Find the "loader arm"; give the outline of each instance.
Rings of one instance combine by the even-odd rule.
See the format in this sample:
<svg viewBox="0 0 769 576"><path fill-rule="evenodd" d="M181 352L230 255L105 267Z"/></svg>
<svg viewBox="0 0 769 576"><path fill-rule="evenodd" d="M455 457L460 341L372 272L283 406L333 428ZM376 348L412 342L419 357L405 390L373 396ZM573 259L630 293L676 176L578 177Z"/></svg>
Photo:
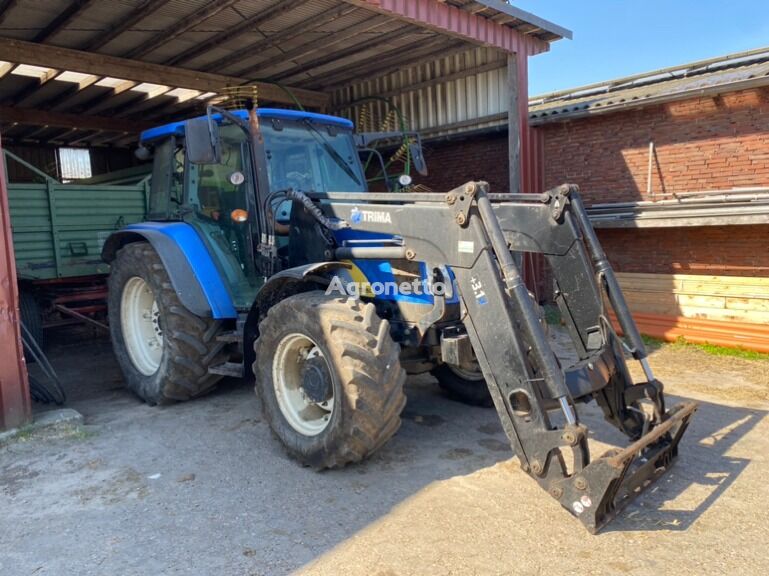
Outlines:
<svg viewBox="0 0 769 576"><path fill-rule="evenodd" d="M334 258L402 258L430 263L435 277L441 278L447 265L452 268L464 311L463 323L484 375L504 429L525 471L594 533L613 518L622 507L671 466L677 454L677 446L697 405L693 402L666 410L661 382L655 379L647 362L645 349L612 271L587 218L576 186L564 185L542 194L491 195L485 182L470 182L446 194L370 194L328 193L309 194L327 217L356 230L390 234L403 240L399 246L335 246L329 251ZM539 252L548 260L554 277L555 295L580 360L564 370L550 345L534 304L513 256L513 251ZM606 419L629 437L631 445L591 460L586 426L580 423L575 404L596 399ZM627 370L622 342L613 330L604 307L604 293L629 339L632 356L641 362L648 381L635 384ZM436 296L431 319L441 312L441 296Z"/></svg>

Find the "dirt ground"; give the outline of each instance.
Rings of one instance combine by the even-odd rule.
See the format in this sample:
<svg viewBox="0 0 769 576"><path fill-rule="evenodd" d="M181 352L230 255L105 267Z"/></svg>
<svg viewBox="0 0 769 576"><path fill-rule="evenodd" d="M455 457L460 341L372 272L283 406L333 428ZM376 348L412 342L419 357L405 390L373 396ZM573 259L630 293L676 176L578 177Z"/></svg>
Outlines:
<svg viewBox="0 0 769 576"><path fill-rule="evenodd" d="M493 410L467 407L445 398L429 377L411 378L403 426L395 438L370 460L343 470L318 473L298 466L285 455L262 420L258 401L248 387L236 381L225 382L215 393L195 401L161 409L147 407L125 392L107 341L69 339L55 348L52 357L68 386L70 404L86 417L83 429L51 437L26 436L0 449L0 575L83 575L218 574L234 575L301 574L388 576L442 574L769 574L769 490L764 482L769 473L769 362L712 356L700 350L666 345L654 351L650 362L674 402L684 398L700 400L700 408L683 442L677 466L599 535L592 536L518 468ZM619 440L593 407L579 409L597 444Z"/></svg>

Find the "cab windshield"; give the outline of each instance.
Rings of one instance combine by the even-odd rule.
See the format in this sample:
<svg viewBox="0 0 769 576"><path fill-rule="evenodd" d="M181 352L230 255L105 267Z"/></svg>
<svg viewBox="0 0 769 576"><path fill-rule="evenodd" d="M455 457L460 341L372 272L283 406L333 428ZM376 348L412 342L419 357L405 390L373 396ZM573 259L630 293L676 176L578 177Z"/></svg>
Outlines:
<svg viewBox="0 0 769 576"><path fill-rule="evenodd" d="M264 120L261 127L264 138L270 191L275 191L290 188L301 191L333 192L365 192L365 180L350 130L332 125L317 124L308 120L302 121Z"/></svg>

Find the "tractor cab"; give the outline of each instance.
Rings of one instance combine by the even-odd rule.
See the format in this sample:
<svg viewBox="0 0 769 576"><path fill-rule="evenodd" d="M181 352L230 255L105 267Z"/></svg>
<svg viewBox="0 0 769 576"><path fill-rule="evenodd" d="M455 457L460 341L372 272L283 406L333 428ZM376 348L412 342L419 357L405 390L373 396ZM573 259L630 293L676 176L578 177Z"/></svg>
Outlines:
<svg viewBox="0 0 769 576"><path fill-rule="evenodd" d="M260 108L251 117L246 110L210 110L207 116L168 124L142 132L138 154L140 158L153 157L153 173L147 220L159 222L182 221L192 226L203 241L227 287L236 310L248 310L269 272L261 264L267 259L278 260L286 252L292 203L279 193L288 189L306 192L364 192L368 190L367 176L362 157L370 166L372 156L379 168L375 178L393 188L410 182L410 177L389 178L385 161L373 144L393 145L401 133L354 134L352 122L343 118L303 111ZM274 254L264 254L265 243L273 243ZM410 156L422 157L411 143ZM421 160L412 163L421 167Z"/></svg>

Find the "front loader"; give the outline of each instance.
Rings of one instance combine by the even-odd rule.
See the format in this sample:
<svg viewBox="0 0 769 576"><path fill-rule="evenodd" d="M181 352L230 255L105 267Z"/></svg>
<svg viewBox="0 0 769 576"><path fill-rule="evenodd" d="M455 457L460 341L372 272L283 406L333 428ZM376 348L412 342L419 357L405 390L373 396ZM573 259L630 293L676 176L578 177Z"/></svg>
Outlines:
<svg viewBox="0 0 769 576"><path fill-rule="evenodd" d="M309 113L254 109L243 111L210 110L208 116L149 132L143 140L155 149L154 189L172 204L155 196L156 221L127 227L108 240L103 254L112 264L110 321L118 359L131 389L153 404L185 399L205 393L221 375L253 376L265 418L292 457L317 469L338 467L368 457L397 432L406 398L403 391L406 374L448 368L471 401L486 387L521 467L593 533L613 518L621 508L671 466L696 405L689 403L666 409L662 384L653 376L645 350L613 272L591 226L576 186L564 185L541 194L493 194L485 182L470 182L447 193L368 193L363 168L354 151L352 130L343 120ZM549 344L539 307L524 284L515 254L525 252L542 254L552 273L556 301L579 360L564 367ZM607 421L629 437L629 446L591 459L586 426L580 421L578 405L596 400ZM634 384L626 364L626 353L641 363L647 381ZM612 308L629 344L619 338L608 318Z"/></svg>

